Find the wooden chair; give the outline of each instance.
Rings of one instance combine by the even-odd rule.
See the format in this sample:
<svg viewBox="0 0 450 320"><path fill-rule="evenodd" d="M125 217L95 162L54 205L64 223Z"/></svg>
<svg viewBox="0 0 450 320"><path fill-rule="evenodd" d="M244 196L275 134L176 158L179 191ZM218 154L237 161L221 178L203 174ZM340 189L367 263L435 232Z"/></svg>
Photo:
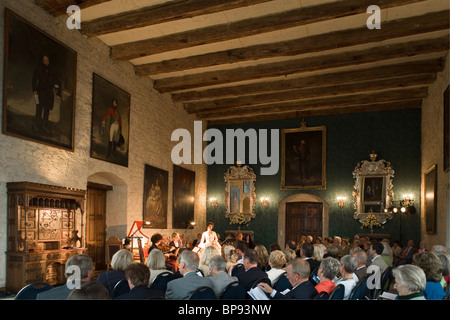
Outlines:
<svg viewBox="0 0 450 320"><path fill-rule="evenodd" d="M106 252L107 266L109 270L111 262L113 256L115 253L123 248L122 242L118 237L112 236L106 242Z"/></svg>

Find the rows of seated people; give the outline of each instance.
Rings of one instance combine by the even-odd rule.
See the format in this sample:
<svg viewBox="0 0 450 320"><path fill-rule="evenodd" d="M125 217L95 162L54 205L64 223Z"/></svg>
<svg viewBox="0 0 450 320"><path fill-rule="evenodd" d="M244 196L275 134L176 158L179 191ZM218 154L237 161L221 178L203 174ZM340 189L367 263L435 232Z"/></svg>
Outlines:
<svg viewBox="0 0 450 320"><path fill-rule="evenodd" d="M359 239L356 235L352 242L347 238L323 238L302 237L299 242L289 241L283 249L277 244L270 245L269 250L264 246L244 240L240 234L232 241L224 242L221 251L212 245L199 252L191 249L183 250L178 257L176 270L169 264L163 252L156 247L150 250L146 263L134 263L132 252L126 249L122 249L115 253L112 259L110 270L98 275L97 279L92 278L93 264L92 259L85 254L72 257L67 261L66 266L77 265L81 271L81 286L72 290L73 286L64 285L39 293L36 298L41 300L54 299L131 299L135 300L152 299L171 299L184 300L197 298L202 299L252 299L248 293L254 289L264 293L268 299L382 299L386 297L393 299L441 300L448 299L449 291L450 255L444 246L435 246L428 250L423 242L418 249L411 239L404 249L397 240L391 247L387 240L371 242L368 238Z"/></svg>

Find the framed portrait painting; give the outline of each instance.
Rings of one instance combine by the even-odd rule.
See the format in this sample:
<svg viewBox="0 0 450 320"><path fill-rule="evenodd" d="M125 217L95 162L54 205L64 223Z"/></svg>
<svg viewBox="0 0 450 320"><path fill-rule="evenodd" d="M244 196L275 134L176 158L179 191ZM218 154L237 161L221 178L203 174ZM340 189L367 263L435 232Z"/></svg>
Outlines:
<svg viewBox="0 0 450 320"><path fill-rule="evenodd" d="M173 197L172 220L172 224L173 228L182 229L187 229L194 220L195 187L195 172L184 168L180 166L174 165L173 168Z"/></svg>
<svg viewBox="0 0 450 320"><path fill-rule="evenodd" d="M76 84L77 54L71 49L40 30L9 10L5 9L5 46L2 132L5 134L73 151L74 119Z"/></svg>
<svg viewBox="0 0 450 320"><path fill-rule="evenodd" d="M93 73L92 113L91 140L91 157L128 167L130 108L130 94L97 74Z"/></svg>
<svg viewBox="0 0 450 320"><path fill-rule="evenodd" d="M434 165L426 171L424 179L425 181L425 228L427 234L434 234L436 231L437 197L437 167L438 166Z"/></svg>
<svg viewBox="0 0 450 320"><path fill-rule="evenodd" d="M168 172L164 170L145 164L144 173L144 186L143 209L143 222L150 222L150 224L144 224L144 227L159 229L167 229L167 216L168 194Z"/></svg>
<svg viewBox="0 0 450 320"><path fill-rule="evenodd" d="M281 189L326 189L326 126L310 127L303 125L299 128L293 129L282 129L282 174Z"/></svg>

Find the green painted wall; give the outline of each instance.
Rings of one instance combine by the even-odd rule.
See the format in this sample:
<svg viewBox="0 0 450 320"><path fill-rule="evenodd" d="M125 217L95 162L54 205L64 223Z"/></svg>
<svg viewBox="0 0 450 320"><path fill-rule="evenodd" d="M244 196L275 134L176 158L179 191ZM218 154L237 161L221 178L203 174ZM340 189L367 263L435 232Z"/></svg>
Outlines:
<svg viewBox="0 0 450 320"><path fill-rule="evenodd" d="M281 128L299 128L301 119L251 123L213 127L222 131L225 141L225 129L236 129L241 128L245 131L250 128L258 129L280 129L280 167L277 174L269 176L260 175L260 164L250 165L257 175L256 186L257 199L264 195L270 197L270 205L265 208L257 204L256 209L256 217L247 226L243 226L241 230L253 230L255 234L255 241L268 246L272 243L277 242L278 202L290 195L298 193L309 193L323 198L329 205L329 235L347 236L352 238L354 234L368 231L360 229L360 223L353 218L352 192L354 183L352 173L357 163L363 160L369 160L369 154L374 150L378 155L378 160L383 159L391 163L395 171L393 179L395 198L399 199L404 193L413 193L415 197L415 207L418 211L413 215L395 216L385 224L384 229L379 229L374 232L391 234L391 240L401 240L404 244L409 239L413 239L417 245L420 240L420 202L421 170L421 109L412 109L358 114L306 118L308 127L325 125L327 129L326 172L326 190L281 190ZM223 176L230 165L221 165L213 164L208 166L207 189L207 199L214 197L218 198L219 207L211 207L207 202L207 220L215 223L215 231L224 236L224 231L235 229L225 217L224 191L225 185ZM338 194L348 197L344 209L339 209L335 200Z"/></svg>

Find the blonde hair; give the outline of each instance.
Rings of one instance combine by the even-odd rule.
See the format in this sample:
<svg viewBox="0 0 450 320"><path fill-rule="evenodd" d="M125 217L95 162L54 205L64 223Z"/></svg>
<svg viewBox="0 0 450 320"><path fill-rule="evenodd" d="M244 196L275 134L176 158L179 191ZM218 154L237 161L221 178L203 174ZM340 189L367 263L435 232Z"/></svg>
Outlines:
<svg viewBox="0 0 450 320"><path fill-rule="evenodd" d="M133 259L133 254L127 249L120 249L120 250L116 252L113 256L111 260L111 265L112 269L120 271L124 271L130 264L134 262Z"/></svg>
<svg viewBox="0 0 450 320"><path fill-rule="evenodd" d="M269 265L272 267L277 269L281 269L286 263L286 259L285 255L282 251L278 250L273 250L275 251L272 251L269 257Z"/></svg>

